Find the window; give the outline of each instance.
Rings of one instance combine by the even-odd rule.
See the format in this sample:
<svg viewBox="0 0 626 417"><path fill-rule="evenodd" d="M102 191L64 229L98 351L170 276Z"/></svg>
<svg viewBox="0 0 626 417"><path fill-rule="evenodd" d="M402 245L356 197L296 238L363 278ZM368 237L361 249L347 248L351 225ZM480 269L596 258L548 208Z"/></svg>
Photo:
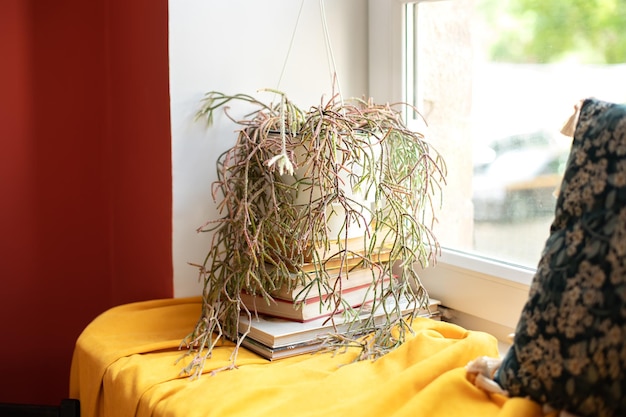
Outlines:
<svg viewBox="0 0 626 417"><path fill-rule="evenodd" d="M626 102L626 91L621 80L626 72L626 37L621 29L626 23L626 5L617 0L594 4L567 1L541 2L526 0L451 0L408 2L370 0L372 56L387 55L392 63L387 65L374 62L370 69L372 95L392 87L392 99L412 102L427 121L429 136L449 165L448 183L444 191L444 202L435 231L445 249L437 267L423 272L429 291L451 307L509 328L515 325L543 245L548 234L560 181L567 159L571 139L560 134L560 128L570 115L576 102L590 96L617 102ZM388 50L380 49L379 39L385 39ZM421 120L415 115L407 115L417 123Z"/></svg>

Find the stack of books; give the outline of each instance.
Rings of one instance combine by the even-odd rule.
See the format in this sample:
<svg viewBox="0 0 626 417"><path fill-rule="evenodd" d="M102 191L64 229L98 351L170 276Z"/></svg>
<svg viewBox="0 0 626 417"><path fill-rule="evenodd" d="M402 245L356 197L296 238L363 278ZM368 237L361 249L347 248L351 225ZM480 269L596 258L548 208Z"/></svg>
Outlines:
<svg viewBox="0 0 626 417"><path fill-rule="evenodd" d="M336 303L330 300L322 301L324 296L319 295L318 287L311 288L310 297L306 295L306 286L299 286L291 290L279 290L272 294L274 301L269 304L262 296L241 295L246 306L252 313L252 319L246 314L241 314L239 322L239 332L246 335L242 342L242 346L270 360L279 359L319 350L326 336L354 332L361 322L372 316L372 302L375 298L375 292L372 288L373 272L368 267L353 270L347 275L335 277L336 283L341 285L342 302L350 304L353 309L346 317L336 309ZM402 315L411 313L415 316L439 319L439 300L429 299L429 305L416 311L414 303L410 303L406 300L401 300L399 310L394 309L393 300L387 300L386 310L379 304L374 315L374 325L382 323L385 318L385 311L400 311Z"/></svg>
<svg viewBox="0 0 626 417"><path fill-rule="evenodd" d="M246 335L241 345L268 359L273 360L319 350L324 336L335 334L353 333L361 322L373 316L375 318L374 325L382 323L385 318L385 311L400 311L404 315L415 311L415 305L404 300L398 309L391 305L382 306L374 300L379 301L383 288L388 288L393 277L383 276L382 269L375 264L371 266L363 266L362 257L357 255L340 258L332 255L346 248L350 249L348 253L361 253L364 243L364 238L349 239L345 244L325 250L318 258L325 259L323 268L327 274L322 283L317 271L323 269L313 261L300 266L300 274L308 274L303 280L303 284L295 286L286 286L270 293L271 299L255 294L241 293L241 300L251 314L252 320L247 313L240 316L239 333ZM418 311L416 315L434 318L438 316L438 301L431 300L430 305ZM389 252L382 248L377 251L374 260L377 264L389 261ZM375 303L377 309L372 316L372 307ZM299 277L294 274L293 279ZM324 258L329 253L330 257Z"/></svg>
<svg viewBox="0 0 626 417"><path fill-rule="evenodd" d="M367 319L370 315L370 311L366 309L361 309L360 314L356 320L346 320L341 314L333 316L332 320L328 317L322 317L305 322L298 322L278 317L260 314L250 319L245 315L240 316L239 329L241 334L248 333L243 340L242 346L270 360L274 360L317 351L321 348L325 337L336 334L343 334L358 325L359 321ZM417 311L413 317L425 317L438 320L440 315L438 310L439 300L431 299L428 306ZM414 311L414 306L405 300L401 308L402 314L407 314ZM382 322L385 313L381 307L378 313L374 315L376 324Z"/></svg>

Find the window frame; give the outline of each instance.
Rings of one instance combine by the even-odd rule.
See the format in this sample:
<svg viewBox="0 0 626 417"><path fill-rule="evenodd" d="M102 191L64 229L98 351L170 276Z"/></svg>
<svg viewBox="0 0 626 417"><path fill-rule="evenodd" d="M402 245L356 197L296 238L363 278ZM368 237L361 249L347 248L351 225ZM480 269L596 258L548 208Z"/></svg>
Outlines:
<svg viewBox="0 0 626 417"><path fill-rule="evenodd" d="M504 342L517 325L520 313L527 298L531 282L536 270L474 255L449 248L443 247L433 266L420 268L419 275L430 296L441 301L451 320L468 328L489 332ZM407 41L406 36L406 3L416 3L420 1L402 0L368 0L369 14L369 87L370 95L380 101L392 102L407 101L408 74L413 70L406 58Z"/></svg>

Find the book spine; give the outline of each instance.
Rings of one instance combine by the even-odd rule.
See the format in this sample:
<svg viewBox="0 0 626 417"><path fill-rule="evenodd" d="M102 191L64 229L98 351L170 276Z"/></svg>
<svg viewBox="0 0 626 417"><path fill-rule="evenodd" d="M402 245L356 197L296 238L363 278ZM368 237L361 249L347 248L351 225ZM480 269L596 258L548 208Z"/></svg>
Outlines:
<svg viewBox="0 0 626 417"><path fill-rule="evenodd" d="M347 269L341 272L334 271L317 274L311 273L302 273L307 276L301 279L305 283L292 288L285 286L271 293L272 297L291 301L300 300L300 301L317 296L324 295L339 289L343 291L348 291L353 289L371 285L381 281L380 273L382 268L378 266L362 267Z"/></svg>

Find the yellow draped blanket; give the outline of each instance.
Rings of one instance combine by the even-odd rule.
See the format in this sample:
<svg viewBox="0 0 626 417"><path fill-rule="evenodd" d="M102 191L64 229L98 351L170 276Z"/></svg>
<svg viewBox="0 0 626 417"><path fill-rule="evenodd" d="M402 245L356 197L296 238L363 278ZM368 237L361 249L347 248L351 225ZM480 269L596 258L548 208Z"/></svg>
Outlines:
<svg viewBox="0 0 626 417"><path fill-rule="evenodd" d="M414 322L414 333L403 346L378 360L351 363L357 352L351 351L336 355L329 353L308 354L271 362L243 349L239 353L237 369L211 375L209 371L228 365L233 345L219 346L205 365L205 374L195 381L179 374L186 361L175 363L184 351L177 350L181 340L191 331L200 315L200 298L187 298L149 301L115 307L99 316L86 328L77 341L72 363L70 386L70 397L80 400L82 417L124 417L128 416L181 417L240 416L244 417L279 416L376 416L410 416L519 417L542 416L541 407L530 400L488 394L471 384L466 377L465 365L480 356L498 357L496 338L484 333L466 330L456 325L427 319L419 319Z"/></svg>

